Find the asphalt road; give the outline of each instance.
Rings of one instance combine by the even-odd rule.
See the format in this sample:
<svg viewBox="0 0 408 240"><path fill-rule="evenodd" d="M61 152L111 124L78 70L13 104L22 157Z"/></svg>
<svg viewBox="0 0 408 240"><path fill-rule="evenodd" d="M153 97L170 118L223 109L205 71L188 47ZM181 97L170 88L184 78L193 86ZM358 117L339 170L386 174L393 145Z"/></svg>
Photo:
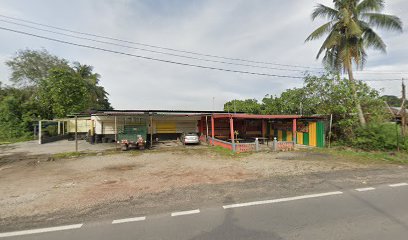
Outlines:
<svg viewBox="0 0 408 240"><path fill-rule="evenodd" d="M78 225L65 226L68 230L52 229L46 233L35 233L31 230L24 232L14 233L23 235L7 237L3 239L88 239L92 240L119 239L258 239L379 239L408 240L408 184L393 185L369 186L374 188L354 189L296 196L277 199L258 199L261 201L202 209L185 209L189 212L178 212L152 216L123 216L124 218L137 217L133 219L117 219L114 224L110 221L103 222L77 223ZM0 237L5 237L8 233L1 233ZM45 231L48 229L40 229L39 231Z"/></svg>

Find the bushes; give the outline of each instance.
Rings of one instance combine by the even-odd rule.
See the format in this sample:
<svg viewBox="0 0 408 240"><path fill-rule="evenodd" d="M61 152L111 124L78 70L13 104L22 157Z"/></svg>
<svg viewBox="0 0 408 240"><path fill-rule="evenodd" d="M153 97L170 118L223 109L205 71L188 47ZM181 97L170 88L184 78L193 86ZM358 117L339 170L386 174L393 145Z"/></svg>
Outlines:
<svg viewBox="0 0 408 240"><path fill-rule="evenodd" d="M385 123L383 124L375 124L369 125L364 128L360 127L355 130L355 136L347 140L347 145L364 150L388 151L397 150L397 146L399 141L399 146L401 150L408 150L408 138L406 139L404 145L404 140L400 133L400 126L397 126L393 123Z"/></svg>

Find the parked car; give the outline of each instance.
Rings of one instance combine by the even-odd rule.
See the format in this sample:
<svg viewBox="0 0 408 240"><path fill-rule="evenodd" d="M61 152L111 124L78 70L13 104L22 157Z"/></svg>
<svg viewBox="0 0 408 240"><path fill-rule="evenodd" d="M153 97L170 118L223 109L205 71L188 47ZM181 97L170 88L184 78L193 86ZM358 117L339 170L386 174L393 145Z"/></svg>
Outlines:
<svg viewBox="0 0 408 240"><path fill-rule="evenodd" d="M198 134L193 132L189 132L191 133L183 133L181 136L181 142L184 144L199 144L200 142Z"/></svg>

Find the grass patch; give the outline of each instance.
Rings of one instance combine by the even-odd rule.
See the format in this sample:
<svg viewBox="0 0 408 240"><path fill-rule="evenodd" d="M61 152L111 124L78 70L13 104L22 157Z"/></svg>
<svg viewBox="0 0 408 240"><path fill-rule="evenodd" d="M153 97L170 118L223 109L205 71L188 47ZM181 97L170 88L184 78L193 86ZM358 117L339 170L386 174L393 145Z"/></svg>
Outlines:
<svg viewBox="0 0 408 240"><path fill-rule="evenodd" d="M252 152L246 152L242 153L234 152L228 149L218 146L210 146L208 149L214 153L215 153L220 156L223 157L236 158L248 156L252 154Z"/></svg>
<svg viewBox="0 0 408 240"><path fill-rule="evenodd" d="M372 151L365 151L353 149L352 148L336 147L337 148L325 149L311 149L310 151L327 154L331 155L337 159L346 160L353 160L361 162L371 163L378 162L382 162L400 164L408 164L408 153L404 152L394 152Z"/></svg>
<svg viewBox="0 0 408 240"><path fill-rule="evenodd" d="M65 153L60 153L54 154L51 156L55 159L58 159L71 158L83 156L90 156L90 153L80 152L63 152ZM93 154L96 155L96 154L97 153Z"/></svg>
<svg viewBox="0 0 408 240"><path fill-rule="evenodd" d="M0 145L13 144L13 143L24 142L34 140L33 137L34 136L26 136L22 137L9 139L0 139Z"/></svg>

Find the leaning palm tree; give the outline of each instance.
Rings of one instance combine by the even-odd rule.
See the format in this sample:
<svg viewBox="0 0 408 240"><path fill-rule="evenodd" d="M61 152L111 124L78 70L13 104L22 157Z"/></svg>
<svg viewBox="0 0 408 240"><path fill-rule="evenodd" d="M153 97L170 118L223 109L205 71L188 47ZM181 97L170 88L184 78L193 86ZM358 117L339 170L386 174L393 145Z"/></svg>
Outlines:
<svg viewBox="0 0 408 240"><path fill-rule="evenodd" d="M356 69L362 69L366 61L366 49L370 48L386 52L386 45L379 35L374 31L373 27L391 30L402 31L402 22L397 16L382 14L381 12L384 8L384 0L333 0L334 4L334 8L326 6L322 4L317 5L312 14L313 21L318 17L327 19L329 21L316 29L305 41L315 40L327 35L327 36L317 55L317 60L324 51L323 63L326 67L337 72L343 71L348 74L352 92L361 126L365 126L366 122L357 93L353 75L353 64Z"/></svg>

